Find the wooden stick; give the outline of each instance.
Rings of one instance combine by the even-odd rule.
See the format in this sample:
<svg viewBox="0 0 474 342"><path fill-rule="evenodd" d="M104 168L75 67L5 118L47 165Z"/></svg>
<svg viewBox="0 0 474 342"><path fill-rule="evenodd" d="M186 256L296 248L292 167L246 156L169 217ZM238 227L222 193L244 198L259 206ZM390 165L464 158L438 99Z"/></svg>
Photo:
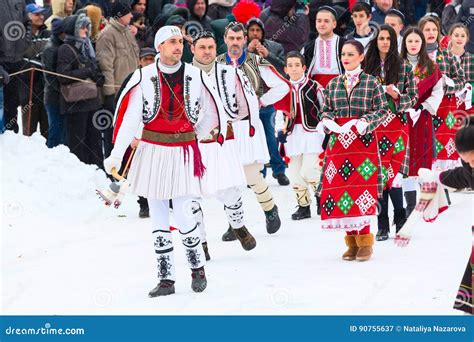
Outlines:
<svg viewBox="0 0 474 342"><path fill-rule="evenodd" d="M111 173L112 176L119 181L123 180L127 174L128 173L128 169L130 165L132 159L136 149L135 147L131 152L129 157L124 168L124 170L122 173L122 175L119 174L116 168L112 168Z"/></svg>

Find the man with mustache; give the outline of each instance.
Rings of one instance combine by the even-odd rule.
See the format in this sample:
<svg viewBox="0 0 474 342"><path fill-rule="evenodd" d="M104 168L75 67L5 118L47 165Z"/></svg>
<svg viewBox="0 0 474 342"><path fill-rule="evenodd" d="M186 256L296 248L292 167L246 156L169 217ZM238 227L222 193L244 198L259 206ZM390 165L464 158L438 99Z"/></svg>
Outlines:
<svg viewBox="0 0 474 342"><path fill-rule="evenodd" d="M173 242L170 230L169 207L173 205L173 212L191 271L192 282L191 287L194 292L201 292L205 290L207 282L204 270L205 260L200 231L192 211L192 199L201 196L201 181L205 171L197 141L203 139L212 131L217 137L217 141L222 143L224 139L226 122L220 119L225 113L211 81L207 75L194 66L181 62L183 50L183 37L180 29L175 26L164 26L156 33L154 46L159 52L155 63L136 70L120 96L116 111L114 127L114 136L115 144L110 157L104 161L105 170L110 174L114 170L119 170L126 150L143 123L141 139L137 146L128 176L131 191L148 199L157 264L159 284L149 292L149 297L165 296L175 292L174 284L175 280Z"/></svg>
<svg viewBox="0 0 474 342"><path fill-rule="evenodd" d="M233 125L235 137L237 141L247 183L254 192L266 216L266 229L269 234L274 234L280 229L281 223L277 207L273 201L273 197L261 173L263 166L269 159L269 155L263 125L258 115L251 115L258 112L259 108L274 104L275 109L289 112L291 100L289 95L290 88L288 83L275 69L268 61L258 55L244 51L246 40L246 34L244 25L235 21L226 26L224 34L224 39L228 49L226 53L217 56L217 62L233 66L241 70L247 79L242 85L245 91L251 95L247 97L247 104L249 108L249 115ZM230 229L221 237L225 241L232 241L236 239L234 232Z"/></svg>

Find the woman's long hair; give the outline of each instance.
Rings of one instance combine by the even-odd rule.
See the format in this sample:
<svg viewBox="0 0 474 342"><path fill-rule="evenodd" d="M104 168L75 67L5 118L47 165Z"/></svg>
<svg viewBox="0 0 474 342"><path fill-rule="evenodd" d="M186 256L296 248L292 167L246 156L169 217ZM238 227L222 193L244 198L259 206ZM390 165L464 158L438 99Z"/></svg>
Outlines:
<svg viewBox="0 0 474 342"><path fill-rule="evenodd" d="M385 76L384 80L385 84L397 84L399 80L399 73L401 68L402 60L398 52L398 42L396 33L392 27L388 25L381 25L375 37L371 41L366 55L365 72L377 77L381 75L381 59L377 43L379 35L383 31L387 31L390 36L390 48L384 62L384 72Z"/></svg>
<svg viewBox="0 0 474 342"><path fill-rule="evenodd" d="M406 29L403 39L402 43L401 56L404 60L407 60L408 50L407 52L406 43L407 37L411 34L417 34L421 39L422 43L421 48L418 54L418 65L420 70L427 68L428 74L432 73L434 69L434 63L428 55L426 48L426 41L424 37L423 33L418 27L412 26Z"/></svg>

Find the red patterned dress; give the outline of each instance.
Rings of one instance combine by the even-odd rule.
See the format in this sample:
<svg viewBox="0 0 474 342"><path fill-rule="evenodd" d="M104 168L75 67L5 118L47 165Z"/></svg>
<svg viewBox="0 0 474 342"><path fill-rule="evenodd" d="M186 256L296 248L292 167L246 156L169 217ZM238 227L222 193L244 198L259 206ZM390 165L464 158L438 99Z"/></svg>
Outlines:
<svg viewBox="0 0 474 342"><path fill-rule="evenodd" d="M455 93L459 92L464 87L465 81L465 75L460 63L456 59L448 50L440 49L429 55L438 66L445 80L445 93L436 115L433 119L433 124L435 131L435 152L436 156L435 167L446 168L450 168L459 157L455 147L455 136L457 129L457 125L455 113L457 108Z"/></svg>
<svg viewBox="0 0 474 342"><path fill-rule="evenodd" d="M409 168L409 136L406 113L404 112L413 106L417 102L418 95L411 65L404 61L399 72L398 83L395 85L400 92L399 98L395 101L390 95L386 94L389 109L387 115L381 125L375 131L379 145L379 151L382 162L382 171L384 188L391 188L393 181L398 173L408 176ZM383 75L378 77L382 84L386 86Z"/></svg>
<svg viewBox="0 0 474 342"><path fill-rule="evenodd" d="M354 126L346 133L331 133L329 141L325 154L321 189L322 229L337 229L349 231L360 230L370 225L370 218L377 215L377 200L382 191L382 184L381 163L378 151L378 143L374 130L378 127L388 114L388 107L382 86L374 76L361 72L356 82L348 92L348 76L342 75L333 79L327 86L325 102L323 106L321 118L332 120L341 126L353 119L361 119L369 124L366 130L366 134L361 135Z"/></svg>

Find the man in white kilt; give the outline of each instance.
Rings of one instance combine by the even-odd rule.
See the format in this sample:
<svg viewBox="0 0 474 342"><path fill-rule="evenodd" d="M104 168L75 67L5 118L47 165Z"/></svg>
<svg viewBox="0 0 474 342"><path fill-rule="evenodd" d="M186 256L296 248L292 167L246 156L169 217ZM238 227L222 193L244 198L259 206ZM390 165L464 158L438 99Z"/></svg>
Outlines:
<svg viewBox="0 0 474 342"><path fill-rule="evenodd" d="M284 79L268 61L258 55L243 50L246 40L245 28L241 23L233 22L225 28L224 39L229 51L217 57L217 63L230 65L241 70L246 77L242 84L246 98L245 102L249 115L243 119L233 124L233 128L245 174L247 183L254 192L266 216L266 229L269 234L277 233L281 224L277 206L261 172L265 163L270 160L263 125L259 117L259 108L272 105L278 110L290 112L291 99L289 83ZM236 239L233 229L229 228L222 238L225 241L232 241Z"/></svg>
<svg viewBox="0 0 474 342"><path fill-rule="evenodd" d="M115 115L114 140L115 144L110 157L104 161L105 170L110 174L114 168L119 170L125 150L133 139L139 127L143 124L142 138L137 147L130 169L128 178L131 190L138 195L148 198L152 225L155 250L158 263L158 285L148 293L150 297L162 296L174 293L175 273L173 255L173 244L170 228L169 208L171 204L192 276L191 288L196 292L203 292L207 285L204 269L205 261L199 228L192 212L192 198L202 197L201 180L205 171L197 142L213 131L222 143L224 137L226 120L221 118L225 113L217 93L207 75L194 66L180 62L183 49L183 39L180 29L175 26L164 26L155 35L155 47L158 52L155 63L135 71L120 97Z"/></svg>
<svg viewBox="0 0 474 342"><path fill-rule="evenodd" d="M222 146L218 143L214 133L199 142L199 146L206 172L202 180L203 194L213 196L223 203L229 225L245 250L250 250L256 247L256 242L245 226L244 219L244 212L242 202L242 188L246 186L246 180L237 145L234 135L231 121L236 121L248 116L248 108L245 103L245 96L242 84L246 78L241 71L231 66L216 63L217 47L215 36L209 31L203 31L195 35L191 49L194 56L192 64L208 74L220 96L228 121L226 139ZM200 227L202 236L205 236L203 214L198 201L196 201L194 210ZM204 247L208 261L210 257L207 248L207 242Z"/></svg>

